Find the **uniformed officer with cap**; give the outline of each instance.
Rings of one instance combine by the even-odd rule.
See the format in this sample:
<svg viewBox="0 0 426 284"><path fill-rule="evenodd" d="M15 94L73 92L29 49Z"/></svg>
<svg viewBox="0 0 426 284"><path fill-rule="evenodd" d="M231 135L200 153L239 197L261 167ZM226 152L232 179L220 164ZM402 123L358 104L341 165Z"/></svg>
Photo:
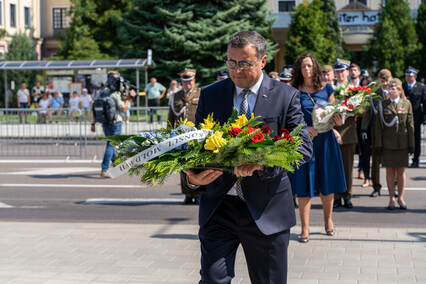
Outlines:
<svg viewBox="0 0 426 284"><path fill-rule="evenodd" d="M351 201L352 195L352 175L355 151L357 140L356 124L354 115L346 118L344 125L334 127L339 133L341 137L341 141L340 146L342 157L345 175L347 190L343 193L339 194L335 194L334 208L342 206L342 197L344 202L343 206L349 209L354 207ZM348 80L350 61L339 59L338 58L333 66L337 80L336 86L346 86Z"/></svg>
<svg viewBox="0 0 426 284"><path fill-rule="evenodd" d="M177 74L180 76L183 88L173 96L173 100L170 104L168 119L169 122L173 128L177 127L177 123L180 119L184 119L186 118L190 121L195 123L195 115L199 100L201 88L195 87L195 83L196 69L190 69L186 68ZM186 196L183 204L199 204L200 193L192 190L187 187L184 178L181 173L181 185L182 193Z"/></svg>
<svg viewBox="0 0 426 284"><path fill-rule="evenodd" d="M283 72L279 73L279 78L280 82L282 82L288 84L289 84L292 78L292 74L290 70L288 69L284 69Z"/></svg>
<svg viewBox="0 0 426 284"><path fill-rule="evenodd" d="M418 74L418 70L410 66L405 72L405 82L402 86L406 96L412 104L414 120L415 149L414 155L412 161L410 168L419 168L419 157L421 153L421 125L426 123L426 88L421 82L417 82L416 79Z"/></svg>
<svg viewBox="0 0 426 284"><path fill-rule="evenodd" d="M229 72L225 70L221 70L217 71L217 73L216 80L219 81L227 79L229 76Z"/></svg>

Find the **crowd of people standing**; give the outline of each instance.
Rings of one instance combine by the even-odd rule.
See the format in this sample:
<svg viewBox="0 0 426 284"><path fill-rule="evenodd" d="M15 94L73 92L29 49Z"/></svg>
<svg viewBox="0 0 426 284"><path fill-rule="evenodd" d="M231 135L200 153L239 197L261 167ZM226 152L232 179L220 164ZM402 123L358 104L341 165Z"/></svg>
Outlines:
<svg viewBox="0 0 426 284"><path fill-rule="evenodd" d="M17 92L17 106L21 109L29 109L33 105L34 108L39 110L36 113L38 123L53 123L53 115L56 115L56 122L61 122L62 112L67 111L69 122L73 122L75 117L80 116L83 121L89 122L91 119L92 110L91 109L94 99L92 95L88 92L87 88L82 88L81 95L76 91L73 91L70 97L66 102L63 94L57 90L46 89L40 83L40 81L36 81L30 96L30 92L27 88L27 84L24 82L21 83L21 87ZM28 111L21 111L19 114L20 122L28 123ZM68 109L63 109L66 105Z"/></svg>
<svg viewBox="0 0 426 284"><path fill-rule="evenodd" d="M392 210L396 209L407 210L408 207L404 199L405 187L405 169L408 165L409 154L414 156L410 167L415 168L419 167L420 144L420 126L426 122L426 115L422 108L426 103L426 87L420 82L416 81L418 70L409 66L405 72L405 83L394 77L388 69L380 70L376 81L370 76L369 72L358 65L347 60L337 59L334 65L321 66L312 54L303 53L292 66L286 66L281 73L269 72L269 77L292 86L300 91L302 109L314 147L312 159L289 176L293 192L298 201L302 229L299 240L305 243L309 241L309 218L312 198L316 195L320 195L323 208L325 233L333 237L335 230L332 216L333 208L341 207L349 209L353 208L352 197L352 187L355 156L358 153L358 178L363 180L362 187L372 186L371 198L381 195L380 166L386 167L386 181L390 198L387 209ZM346 117L344 124L341 115L334 115L335 127L326 133L319 133L312 125L312 112L318 101L335 102L334 93L335 88L341 86L373 86L377 86L377 95L364 110L364 114ZM167 93L169 100L169 121L175 126L178 118L187 118L193 122L200 89L193 85L188 88L179 89L177 82L173 80ZM193 191L185 189L185 183L182 179L182 191L186 196L184 204L198 204L199 197ZM196 70L186 69L178 75L185 74L194 84ZM191 96L191 90L197 90L196 96ZM181 77L181 82L185 85L185 79ZM396 116L398 123L392 124ZM223 71L218 72L218 80Z"/></svg>

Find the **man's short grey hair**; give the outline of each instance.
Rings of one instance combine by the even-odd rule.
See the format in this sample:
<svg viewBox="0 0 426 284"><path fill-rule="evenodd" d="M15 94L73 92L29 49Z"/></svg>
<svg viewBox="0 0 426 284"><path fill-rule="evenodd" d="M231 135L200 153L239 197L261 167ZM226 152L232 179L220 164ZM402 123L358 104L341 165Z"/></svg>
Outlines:
<svg viewBox="0 0 426 284"><path fill-rule="evenodd" d="M234 35L230 40L228 44L228 47L235 48L243 48L249 45L252 45L255 49L257 58L260 58L266 55L267 49L266 41L264 37L258 33L254 31L241 31Z"/></svg>

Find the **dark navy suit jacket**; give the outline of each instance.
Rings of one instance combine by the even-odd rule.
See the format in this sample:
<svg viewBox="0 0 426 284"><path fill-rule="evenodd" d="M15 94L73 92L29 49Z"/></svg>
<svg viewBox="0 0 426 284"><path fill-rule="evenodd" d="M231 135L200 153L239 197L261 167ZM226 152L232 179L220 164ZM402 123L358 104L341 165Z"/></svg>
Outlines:
<svg viewBox="0 0 426 284"><path fill-rule="evenodd" d="M260 231L266 235L270 235L288 229L296 224L295 213L290 182L285 171L279 167L266 168L260 173L256 172L253 176L242 178L242 189L247 206ZM290 131L304 121L300 103L300 94L298 90L264 75L263 81L259 90L257 101L253 111L255 116L261 116L260 120L270 127L274 134L278 135L280 128L286 128ZM213 113L214 119L222 123L226 122L231 115L233 107L233 95L235 86L231 79L227 79L202 88L196 115L196 124L200 123L209 114ZM202 193L199 212L199 223L202 228L207 222L237 180L236 176L224 172L220 177L206 187L206 191ZM308 161L312 154L312 143L306 127L304 127L301 136L304 142L299 151L303 156L302 164Z"/></svg>

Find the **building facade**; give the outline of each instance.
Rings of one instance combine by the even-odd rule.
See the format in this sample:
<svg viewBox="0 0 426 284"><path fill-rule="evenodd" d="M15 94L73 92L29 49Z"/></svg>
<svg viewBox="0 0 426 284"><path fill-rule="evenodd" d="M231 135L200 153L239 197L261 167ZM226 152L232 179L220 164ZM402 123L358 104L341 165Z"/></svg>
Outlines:
<svg viewBox="0 0 426 284"><path fill-rule="evenodd" d="M13 35L18 34L25 34L31 38L34 42L36 51L38 55L38 59L41 59L41 47L42 43L40 21L40 0L0 0L0 29L4 30L5 36L0 39L0 57L3 59L8 50L8 44L11 40Z"/></svg>
<svg viewBox="0 0 426 284"><path fill-rule="evenodd" d="M337 10L339 23L342 31L342 35L345 45L344 47L355 52L362 52L362 45L367 45L369 38L373 35L374 27L378 22L378 17L381 10L381 5L387 0L335 0L336 10ZM288 32L291 21L290 13L293 11L295 6L304 2L306 0L268 0L268 4L272 11L271 17L276 18L272 28L273 38L279 45L279 51L275 57L275 65L277 71L281 71L286 64L292 64L292 62L286 63L284 60L285 51L284 46L288 36ZM422 0L408 0L412 15L416 14L419 6Z"/></svg>
<svg viewBox="0 0 426 284"><path fill-rule="evenodd" d="M0 59L4 59L5 54L8 52L8 46L14 34L25 34L33 40L38 60L55 55L58 48L58 36L63 36L70 23L70 18L68 14L70 4L70 0L0 0L0 29L4 30L5 36L0 39Z"/></svg>

